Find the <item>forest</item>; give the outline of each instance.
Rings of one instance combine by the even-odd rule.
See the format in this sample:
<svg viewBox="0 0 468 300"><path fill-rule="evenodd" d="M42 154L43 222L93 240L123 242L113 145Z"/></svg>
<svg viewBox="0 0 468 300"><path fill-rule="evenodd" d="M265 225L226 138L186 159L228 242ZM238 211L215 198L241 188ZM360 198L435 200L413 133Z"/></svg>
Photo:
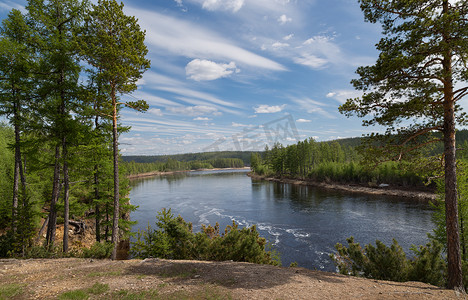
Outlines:
<svg viewBox="0 0 468 300"><path fill-rule="evenodd" d="M0 256L27 256L37 241L43 243L45 251L59 251L68 254L70 225L83 223L81 219L85 214L96 221L96 241L112 241L114 258L118 241L128 236L131 223L126 216L134 207L129 204L128 197L129 189L124 169L119 168L118 135L130 129L119 122L120 111L125 107L143 112L148 106L143 100L127 101L122 96L135 90L137 81L151 64L145 57L148 51L144 43L145 32L139 27L136 18L123 14L123 5L115 1L101 0L95 5L85 1L72 0L60 1L43 1L29 0L26 6L26 14L14 8L2 22L0 28L0 113L9 124L0 124L0 152L2 168L0 175ZM63 242L55 242L57 224L63 224Z"/></svg>
<svg viewBox="0 0 468 300"><path fill-rule="evenodd" d="M153 172L186 171L185 170L211 169L218 168L242 168L246 165L243 160L238 158L219 158L206 160L180 161L169 158L167 161L163 162L159 161L155 162L146 162L124 161L122 163L126 170L125 175L135 175L140 173Z"/></svg>
<svg viewBox="0 0 468 300"><path fill-rule="evenodd" d="M435 191L435 182L431 179L436 179L439 175L432 164L421 164L424 159L431 157L439 157L443 152L442 144L440 143L422 150L417 156L406 160L396 161L390 160L377 163L367 157L375 154L366 143L366 137L321 142L317 142L311 138L285 147L277 142L270 150L267 146L265 152L251 153L251 165L252 171L259 175L304 179L309 179L320 182L352 183L373 186L381 184L418 188L430 187L431 190ZM457 131L457 142L461 149L468 149L468 130ZM466 150L458 153L459 160L466 161Z"/></svg>

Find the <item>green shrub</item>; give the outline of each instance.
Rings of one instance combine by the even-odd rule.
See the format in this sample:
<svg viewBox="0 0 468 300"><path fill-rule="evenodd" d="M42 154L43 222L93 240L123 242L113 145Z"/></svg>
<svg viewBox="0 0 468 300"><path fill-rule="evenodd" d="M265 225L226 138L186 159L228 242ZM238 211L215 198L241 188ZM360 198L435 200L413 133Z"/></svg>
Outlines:
<svg viewBox="0 0 468 300"><path fill-rule="evenodd" d="M348 247L344 246L340 243L336 244L337 254L332 254L331 257L341 274L366 277L375 279L397 281L401 282L410 280L413 281L419 281L440 286L444 286L446 282L446 263L442 255L442 245L436 241L433 240L425 246L413 247L411 249L416 256L409 260L395 239L390 247L385 246L382 242L376 240L376 246L369 244L362 248L359 243L355 242L353 237L347 238ZM468 263L465 268L468 270Z"/></svg>
<svg viewBox="0 0 468 300"><path fill-rule="evenodd" d="M443 246L435 240L433 240L425 246L419 246L419 248L414 246L410 249L416 254L415 258L411 262L411 267L408 273L408 280L415 281L419 281L439 286L444 286L447 277L446 270L446 263L442 256ZM464 272L465 276L468 274ZM465 284L468 282L464 280Z"/></svg>
<svg viewBox="0 0 468 300"><path fill-rule="evenodd" d="M214 226L202 226L202 231L195 234L192 231L192 224L185 221L181 216L175 217L170 210L163 209L156 217L158 221L156 223L158 230L153 230L149 224L145 231L138 231L136 237L136 241L132 243L132 247L130 251L133 257L139 258L154 257L173 259L189 259L222 261L226 260L241 261L263 264L279 265L280 261L276 252L266 250L266 240L260 236L255 226L239 229L237 224L234 221L232 226L227 226L223 234L219 233L219 223Z"/></svg>
<svg viewBox="0 0 468 300"><path fill-rule="evenodd" d="M85 258L94 258L99 259L110 258L113 248L113 244L109 242L99 243L101 242L95 242L89 249L87 248L83 248L82 256Z"/></svg>

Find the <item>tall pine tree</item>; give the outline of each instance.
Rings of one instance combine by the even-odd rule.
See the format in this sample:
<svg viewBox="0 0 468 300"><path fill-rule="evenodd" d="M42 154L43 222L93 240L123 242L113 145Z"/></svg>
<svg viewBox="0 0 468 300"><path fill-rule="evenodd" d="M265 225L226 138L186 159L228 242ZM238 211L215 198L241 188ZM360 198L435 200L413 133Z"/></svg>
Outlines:
<svg viewBox="0 0 468 300"><path fill-rule="evenodd" d="M432 131L439 131L443 134L444 152L446 224L447 241L448 279L448 287L458 290L463 290L458 219L455 132L456 124L464 124L465 120L458 102L468 94L468 87L466 83L468 79L467 65L468 55L468 1L464 0L455 1L443 0L415 1L360 0L366 21L373 23L381 22L384 36L377 45L380 55L375 65L358 68L357 73L361 78L351 81L356 89L363 91L363 96L355 99L350 99L340 107L340 111L348 116L368 117L363 125L381 125L387 127L386 137L391 138L394 133L403 138L385 149L396 159L400 159L407 154L428 144L436 142L438 138L431 135Z"/></svg>
<svg viewBox="0 0 468 300"><path fill-rule="evenodd" d="M96 78L99 82L106 83L106 88L102 90L107 93L107 101L111 104L112 110L109 116L112 120L114 173L114 205L112 235L113 248L112 259L116 259L116 253L119 236L120 202L119 167L118 158L119 154L118 145L118 122L119 112L122 104L140 111L145 111L148 107L147 103L141 100L134 102L121 102L119 95L130 93L137 88L136 82L150 66L150 61L145 58L148 51L144 43L145 35L134 17L125 15L123 11L123 4L119 4L114 0L99 0L97 5L93 5L92 9L86 21L86 27L82 45L87 62L97 70Z"/></svg>

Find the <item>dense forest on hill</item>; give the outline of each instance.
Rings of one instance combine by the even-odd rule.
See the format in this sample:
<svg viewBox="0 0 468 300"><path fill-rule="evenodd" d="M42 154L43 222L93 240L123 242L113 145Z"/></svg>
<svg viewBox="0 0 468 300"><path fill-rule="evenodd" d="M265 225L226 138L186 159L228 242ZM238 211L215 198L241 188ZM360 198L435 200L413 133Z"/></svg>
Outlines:
<svg viewBox="0 0 468 300"><path fill-rule="evenodd" d="M244 161L238 158L219 158L207 160L179 161L170 158L164 162L159 161L155 162L148 162L146 163L142 162L128 161L121 164L125 166L126 174L129 175L134 175L142 173L153 172L165 172L187 170L209 169L220 168L242 168L245 166Z"/></svg>
<svg viewBox="0 0 468 300"><path fill-rule="evenodd" d="M275 144L272 148L260 153L252 153L251 167L254 172L261 175L293 178L310 179L317 181L352 183L376 186L381 183L402 186L424 187L428 182L428 178L437 177L437 170L429 167L425 168L420 165L421 159L441 155L443 151L442 143L435 144L419 153L419 159L414 157L410 160L388 161L378 164L374 164L369 161L365 161L365 156L367 149L363 145L364 138L349 138L331 141L317 142L312 139L305 140L292 145L286 146ZM460 150L468 149L468 130L457 131L457 140ZM458 155L461 161L465 160L465 151L460 151Z"/></svg>
<svg viewBox="0 0 468 300"><path fill-rule="evenodd" d="M182 162L201 161L211 161L217 159L234 158L241 159L245 165L250 165L250 159L252 151L220 151L218 152L210 152L192 153L169 155L148 155L122 156L122 160L126 162L133 161L137 163L167 162L169 160L174 160Z"/></svg>

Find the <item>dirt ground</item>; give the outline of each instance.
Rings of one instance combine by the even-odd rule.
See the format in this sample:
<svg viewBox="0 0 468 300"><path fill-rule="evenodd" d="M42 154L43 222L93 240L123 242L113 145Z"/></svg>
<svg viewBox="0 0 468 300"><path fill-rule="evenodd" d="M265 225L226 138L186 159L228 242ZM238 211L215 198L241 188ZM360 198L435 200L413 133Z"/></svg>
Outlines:
<svg viewBox="0 0 468 300"><path fill-rule="evenodd" d="M10 298L17 299L73 299L64 297L64 292L77 290L92 291L92 286L105 287L102 291L88 294L88 299L466 299L466 295L459 294L451 290L446 290L426 284L415 282L400 283L365 279L300 268L285 268L247 263L227 262L179 261L155 259L117 261L70 258L71 259L38 259L24 260L8 259L0 260L0 293L2 287L21 286L20 292Z"/></svg>

